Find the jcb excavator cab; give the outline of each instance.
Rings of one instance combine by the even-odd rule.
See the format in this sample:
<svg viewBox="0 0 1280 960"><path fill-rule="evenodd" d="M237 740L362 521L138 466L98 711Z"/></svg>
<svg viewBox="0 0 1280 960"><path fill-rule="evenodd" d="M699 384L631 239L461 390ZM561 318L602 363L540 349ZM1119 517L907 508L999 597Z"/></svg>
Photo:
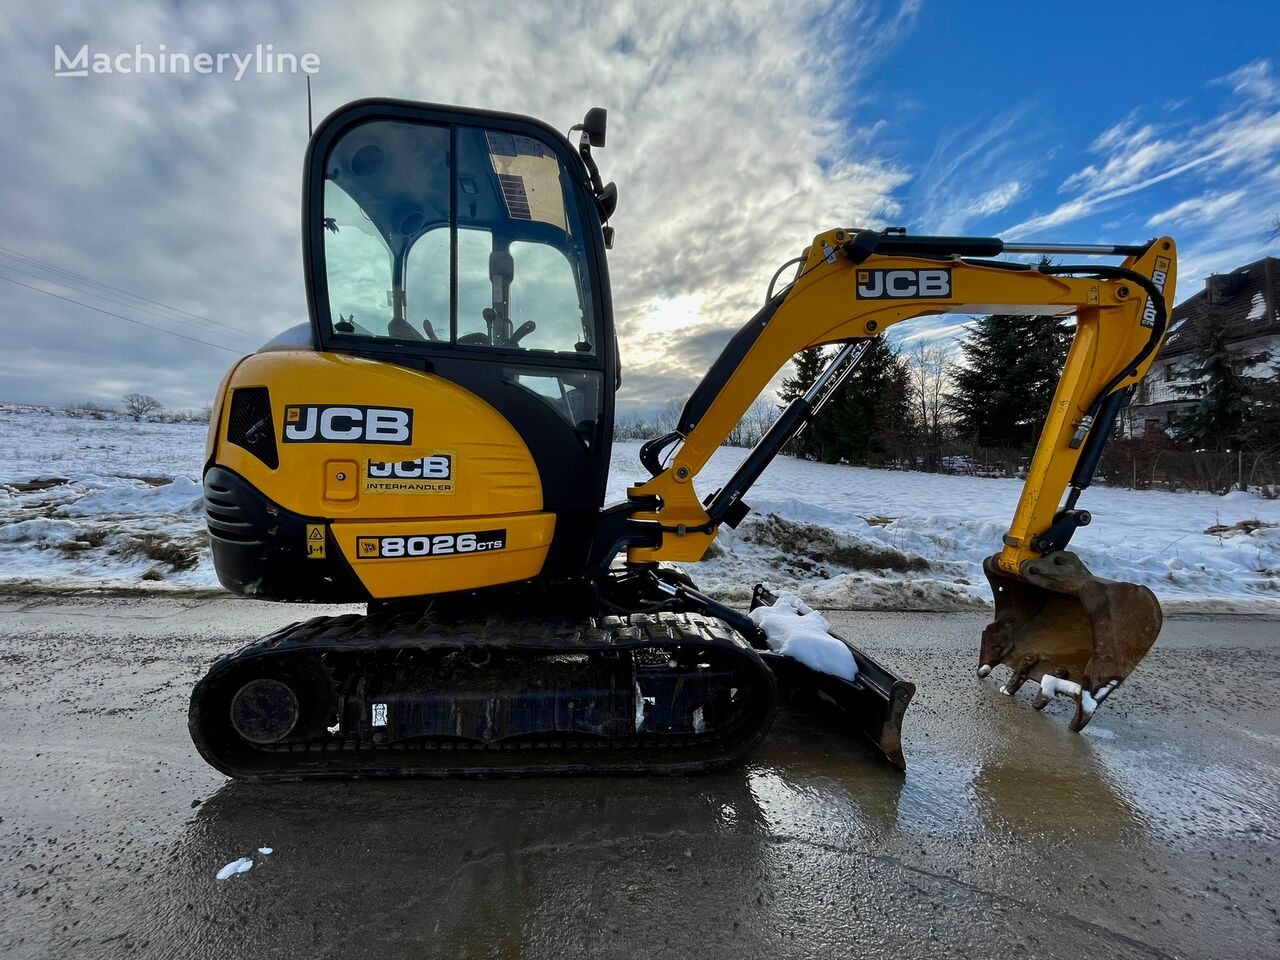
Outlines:
<svg viewBox="0 0 1280 960"><path fill-rule="evenodd" d="M314 134L305 161L303 230L311 354L272 361L273 350L247 359L231 381L227 469L212 477L224 512L211 514L214 554L222 581L232 589L274 599L370 600L479 587L536 575L579 574L585 567L607 479L619 368L602 227L616 200L613 185L601 186L589 148L604 141L604 111L591 111L576 149L555 129L525 117L377 99L350 104L329 117ZM491 563L438 564L445 576L390 578L384 566L352 576L349 560L401 548L367 534L347 545L329 528L319 544L277 536L267 552L236 521L275 527L278 506L296 511L295 526L319 518L479 518L460 535L495 544L503 529L502 553ZM301 443L351 444L352 457L315 456ZM323 490L307 490L327 470ZM489 519L515 515L515 524Z"/></svg>
<svg viewBox="0 0 1280 960"><path fill-rule="evenodd" d="M556 515L553 549L575 573L581 567L607 477L619 367L609 294L600 206L581 155L556 130L521 117L380 101L354 104L329 119L313 140L306 165L306 263L312 322L320 349L430 372L463 387L495 409L520 435L537 465L546 510Z"/></svg>

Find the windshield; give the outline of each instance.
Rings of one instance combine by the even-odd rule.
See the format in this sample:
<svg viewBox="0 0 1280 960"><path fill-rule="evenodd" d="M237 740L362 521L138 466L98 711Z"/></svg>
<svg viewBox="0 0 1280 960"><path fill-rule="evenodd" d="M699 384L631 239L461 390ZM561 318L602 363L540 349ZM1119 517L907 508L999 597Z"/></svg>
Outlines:
<svg viewBox="0 0 1280 960"><path fill-rule="evenodd" d="M336 142L327 157L324 199L325 258L332 333L340 337L373 338L409 346L430 342L465 347L590 355L597 350L582 232L566 170L549 145L532 137L479 128L379 120L357 126Z"/></svg>

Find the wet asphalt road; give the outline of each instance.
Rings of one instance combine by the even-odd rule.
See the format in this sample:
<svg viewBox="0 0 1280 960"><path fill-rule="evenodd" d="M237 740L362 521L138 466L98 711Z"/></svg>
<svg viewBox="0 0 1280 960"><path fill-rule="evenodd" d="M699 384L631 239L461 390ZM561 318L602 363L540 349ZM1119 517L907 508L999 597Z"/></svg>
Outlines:
<svg viewBox="0 0 1280 960"><path fill-rule="evenodd" d="M832 614L837 628L920 685L905 725L909 772L898 775L854 742L787 715L748 764L722 774L677 778L249 785L228 782L197 757L184 728L189 687L214 657L306 612L237 600L13 598L0 599L0 955L7 957L734 957L1280 957L1280 620L1236 617L1172 619L1152 654L1081 736L1065 730L1066 705L1036 715L1028 706L1033 683L1014 702L972 675L982 615ZM256 859L252 871L219 883L217 868L244 855Z"/></svg>

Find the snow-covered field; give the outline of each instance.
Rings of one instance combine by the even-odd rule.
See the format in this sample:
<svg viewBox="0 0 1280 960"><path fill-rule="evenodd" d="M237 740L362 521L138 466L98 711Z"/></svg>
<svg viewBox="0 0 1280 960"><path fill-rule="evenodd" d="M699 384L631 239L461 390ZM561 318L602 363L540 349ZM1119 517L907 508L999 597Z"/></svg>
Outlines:
<svg viewBox="0 0 1280 960"><path fill-rule="evenodd" d="M710 558L690 570L701 587L727 601L743 603L758 579L789 589L817 608L946 609L987 603L990 595L981 567L982 558L998 549L1021 487L1018 481L873 470L778 459L746 498L755 510L737 530L723 530ZM205 543L198 484L205 426L83 419L40 409L0 404L0 584L40 586L218 588ZM1097 575L1148 584L1167 605L1280 611L1280 502L1240 493L1224 497L1187 493L1142 492L1100 487L1089 490L1082 501L1096 519L1076 534L1073 547ZM610 499L621 499L628 484L644 477L635 442L616 446L610 482ZM703 496L723 482L747 451L723 447L697 482Z"/></svg>

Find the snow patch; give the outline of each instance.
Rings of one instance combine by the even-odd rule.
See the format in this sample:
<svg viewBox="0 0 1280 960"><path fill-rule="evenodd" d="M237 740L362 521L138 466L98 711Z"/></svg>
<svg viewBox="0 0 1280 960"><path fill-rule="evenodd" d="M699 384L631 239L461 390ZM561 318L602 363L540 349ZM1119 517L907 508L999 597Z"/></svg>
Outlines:
<svg viewBox="0 0 1280 960"><path fill-rule="evenodd" d="M201 512L203 491L200 484L183 475L158 485L136 480L128 485L108 486L89 492L73 502L58 506L57 516L70 517L82 517L99 515L122 516L150 516L160 514L197 514Z"/></svg>
<svg viewBox="0 0 1280 960"><path fill-rule="evenodd" d="M844 643L829 633L830 625L827 619L807 605L797 595L785 593L778 597L775 605L758 607L750 613L751 620L764 631L770 649L799 661L814 670L851 681L856 677L857 667L851 651Z"/></svg>
<svg viewBox="0 0 1280 960"><path fill-rule="evenodd" d="M1078 700L1086 717L1091 716L1096 711L1097 707L1118 685L1118 681L1112 680L1094 692L1084 689L1076 682L1046 674L1039 681L1041 694L1044 698L1051 699L1060 693L1070 698Z"/></svg>
<svg viewBox="0 0 1280 960"><path fill-rule="evenodd" d="M253 865L253 861L249 858L240 858L222 867L216 874L216 879L220 881L226 880L234 876L245 873L252 869Z"/></svg>
<svg viewBox="0 0 1280 960"><path fill-rule="evenodd" d="M76 541L78 529L76 525L70 521L45 518L34 518L0 526L0 543L25 543L49 546L55 546Z"/></svg>
<svg viewBox="0 0 1280 960"><path fill-rule="evenodd" d="M273 853L273 847L259 847L257 853L264 855L269 855Z"/></svg>
<svg viewBox="0 0 1280 960"><path fill-rule="evenodd" d="M747 495L754 510L735 531L723 527L707 558L689 569L700 587L722 602L747 606L754 583L764 580L823 609L954 610L991 603L981 560L999 549L1022 486L1017 480L869 469L778 457ZM219 589L208 550L199 496L206 426L78 418L47 410L0 403L0 581L54 587ZM1280 502L1241 492L1222 497L1093 486L1086 497L1096 522L1076 532L1072 547L1097 576L1147 585L1170 607L1267 610L1280 606ZM624 499L627 485L644 478L636 442L614 445L607 503ZM696 480L699 495L722 486L748 451L727 447L718 449Z"/></svg>
<svg viewBox="0 0 1280 960"><path fill-rule="evenodd" d="M1246 317L1246 320L1257 320L1262 319L1265 313L1265 302L1262 292L1256 292L1251 301L1250 310Z"/></svg>

